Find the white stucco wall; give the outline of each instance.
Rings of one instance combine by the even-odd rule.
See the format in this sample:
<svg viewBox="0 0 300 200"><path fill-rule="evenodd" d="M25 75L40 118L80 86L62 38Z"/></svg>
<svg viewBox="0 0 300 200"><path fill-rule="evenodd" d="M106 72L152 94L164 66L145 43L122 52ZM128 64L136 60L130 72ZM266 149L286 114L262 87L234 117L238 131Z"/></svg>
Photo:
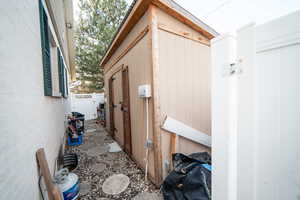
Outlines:
<svg viewBox="0 0 300 200"><path fill-rule="evenodd" d="M34 200L39 199L37 164L35 154L36 150L41 147L45 148L47 158L52 174L54 170L55 160L62 142L65 128L65 114L70 111L68 99L48 97L44 96L42 57L41 51L40 32L38 0L25 0L21 1L13 0L1 2L0 11L0 120L0 195L0 199L15 199Z"/></svg>

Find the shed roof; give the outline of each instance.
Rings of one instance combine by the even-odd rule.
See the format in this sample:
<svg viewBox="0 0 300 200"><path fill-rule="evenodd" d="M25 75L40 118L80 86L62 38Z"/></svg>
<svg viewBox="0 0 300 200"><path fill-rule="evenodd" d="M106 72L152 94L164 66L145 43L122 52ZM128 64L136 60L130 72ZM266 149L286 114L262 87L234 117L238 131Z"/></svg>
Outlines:
<svg viewBox="0 0 300 200"><path fill-rule="evenodd" d="M211 39L218 35L219 35L214 29L210 27L199 19L183 8L178 4L172 0L134 0L129 9L113 39L107 49L105 54L100 63L100 66L104 66L109 60L135 25L144 14L147 10L150 4L154 4L155 5L164 11L178 20L192 28L208 38Z"/></svg>

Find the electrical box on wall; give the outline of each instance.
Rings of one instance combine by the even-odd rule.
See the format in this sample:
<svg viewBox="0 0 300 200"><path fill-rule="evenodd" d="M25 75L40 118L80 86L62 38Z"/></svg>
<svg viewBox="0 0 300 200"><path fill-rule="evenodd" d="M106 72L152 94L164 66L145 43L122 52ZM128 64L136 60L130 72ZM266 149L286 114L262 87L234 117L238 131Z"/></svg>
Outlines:
<svg viewBox="0 0 300 200"><path fill-rule="evenodd" d="M150 98L151 96L151 86L149 85L140 85L138 88L138 94L140 98Z"/></svg>

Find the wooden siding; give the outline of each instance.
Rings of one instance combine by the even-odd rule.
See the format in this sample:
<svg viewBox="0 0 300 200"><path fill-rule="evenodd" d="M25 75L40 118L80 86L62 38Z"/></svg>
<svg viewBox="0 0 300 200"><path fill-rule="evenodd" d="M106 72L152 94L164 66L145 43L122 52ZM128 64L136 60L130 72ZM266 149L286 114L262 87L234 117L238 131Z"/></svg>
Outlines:
<svg viewBox="0 0 300 200"><path fill-rule="evenodd" d="M119 56L120 55L123 53L130 44L131 42L135 40L135 39L144 28L148 25L148 21L147 16L148 18L148 12L145 13L145 14L140 20L134 27L118 49L106 64L103 66L105 71L105 86L106 96L109 100L108 89L108 80L112 75L115 72L120 68L121 64L119 64L120 62L117 63L112 66L112 65ZM108 131L110 127L109 126L110 121L109 120L109 112L106 112L107 127ZM106 101L107 103L110 101Z"/></svg>
<svg viewBox="0 0 300 200"><path fill-rule="evenodd" d="M193 128L210 135L211 131L210 89L210 47L189 39L167 32L163 30L159 30L159 60L160 70L159 77L160 87L159 85L160 98L161 120L168 116L180 121ZM179 137L178 146L177 148L178 152L187 153L206 151L210 152L209 148L203 146ZM169 133L162 131L162 154L164 162L168 160L170 161L170 143L171 139ZM184 28L184 25L180 25L179 28ZM165 168L164 175L167 173Z"/></svg>
<svg viewBox="0 0 300 200"><path fill-rule="evenodd" d="M107 92L106 97L109 98L108 93L108 79L122 66L128 66L129 71L130 99L131 130L132 140L132 158L136 161L138 165L144 168L145 166L145 150L144 146L146 138L145 115L145 105L144 100L138 97L138 86L144 84L152 84L151 69L151 50L149 44L149 33L148 33L136 43L134 47L129 50L116 64L116 60L138 36L148 25L148 11L145 14L132 30L116 52L105 66L106 71L105 76L105 88ZM151 98L149 108L149 124L150 137L152 140L153 134L153 119L152 121L153 102ZM154 170L154 156L153 151L150 151L149 158L149 173L152 178L155 177ZM106 112L106 119L109 119L109 112ZM115 63L113 67L111 63ZM109 121L107 123L109 126ZM109 127L107 127L108 131Z"/></svg>
<svg viewBox="0 0 300 200"><path fill-rule="evenodd" d="M210 135L211 129L210 92L210 41L199 33L172 17L158 9L157 23L158 29L158 63L159 67L158 78L158 92L160 108L160 123L167 115L188 125L195 129ZM148 23L149 12L147 12L135 26L105 66L105 88L108 93L108 79L123 66L128 66L129 71L130 97L130 103L132 146L132 158L142 167L146 166L144 161L145 155L144 143L146 139L145 130L145 105L142 99L138 98L138 86L144 84L152 84L153 79L158 77L152 77L152 51L150 36L151 30L145 33L134 46L127 51L128 48L145 29L147 26L151 27ZM188 154L194 152L205 151L210 152L210 149L178 136L178 143L177 148L179 152ZM166 176L166 172L164 162L170 160L171 141L170 134L164 131L160 131L162 167ZM150 138L153 139L153 98L151 98L149 110L150 128ZM150 150L149 163L149 172L152 177L155 177L154 160L154 152ZM171 32L159 28L160 25ZM110 112L106 112L108 121Z"/></svg>
<svg viewBox="0 0 300 200"><path fill-rule="evenodd" d="M144 100L138 97L138 86L144 84L151 84L150 50L151 49L147 48L149 39L148 33L144 38L139 41L136 46L131 49L105 76L106 86L107 87L109 78L116 69L121 65L128 66L129 71L130 97L130 106L131 124L132 146L132 157L141 167L145 167L144 157L145 159L145 150L144 146L146 138L145 115L145 104ZM152 119L153 102L154 101L150 100L149 111L150 138L152 139L153 134ZM154 152L150 151L149 162L149 172L152 177L154 177L154 161L153 153ZM115 118L115 124L122 123ZM108 91L108 88L105 90Z"/></svg>

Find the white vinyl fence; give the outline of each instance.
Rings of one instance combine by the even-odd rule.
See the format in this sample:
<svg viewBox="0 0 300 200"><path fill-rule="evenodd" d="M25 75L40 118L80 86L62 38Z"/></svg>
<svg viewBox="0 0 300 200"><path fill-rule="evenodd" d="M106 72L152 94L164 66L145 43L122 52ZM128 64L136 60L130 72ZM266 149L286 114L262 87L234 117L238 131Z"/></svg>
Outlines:
<svg viewBox="0 0 300 200"><path fill-rule="evenodd" d="M104 93L92 93L90 94L72 94L71 97L71 106L72 112L79 112L85 115L85 120L97 119L97 108L99 105L99 103L104 103Z"/></svg>
<svg viewBox="0 0 300 200"><path fill-rule="evenodd" d="M213 164L213 200L300 200L300 194L300 78L300 11L259 26L252 24L242 28L237 33L235 37L227 35L215 39L212 44L212 58L213 64L212 81L212 134Z"/></svg>

